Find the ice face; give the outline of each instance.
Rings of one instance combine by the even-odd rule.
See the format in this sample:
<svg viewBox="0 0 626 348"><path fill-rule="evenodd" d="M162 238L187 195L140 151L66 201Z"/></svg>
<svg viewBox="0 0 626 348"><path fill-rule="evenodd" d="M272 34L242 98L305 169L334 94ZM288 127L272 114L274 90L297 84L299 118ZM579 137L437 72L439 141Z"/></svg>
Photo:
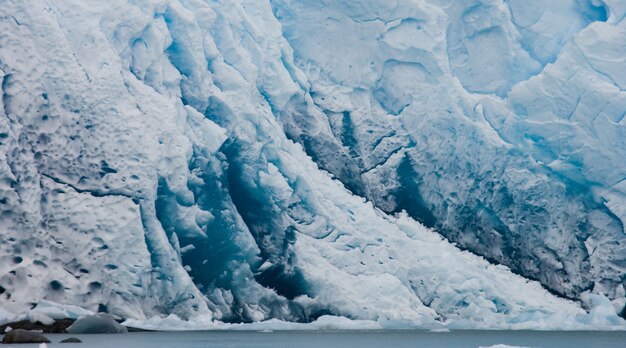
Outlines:
<svg viewBox="0 0 626 348"><path fill-rule="evenodd" d="M620 187L624 149L622 75L619 66L623 33L619 2L547 5L534 12L520 2L386 2L230 1L226 3L195 1L64 1L6 2L0 9L0 72L3 106L0 110L0 246L1 305L17 314L43 299L140 320L158 315L243 322L273 319L304 322L331 315L378 322L387 327L406 324L459 327L556 327L572 321L610 327L622 325L605 300L597 313L587 317L580 304L554 296L536 283L459 248L428 228L432 227L458 245L531 279L537 279L552 291L591 304L589 290L608 296L617 308L623 304L623 194Z"/></svg>
<svg viewBox="0 0 626 348"><path fill-rule="evenodd" d="M521 1L417 2L399 1L388 7L351 6L343 2L324 3L272 0L274 13L283 26L283 32L294 51L295 63L307 76L314 107L323 112L309 112L306 119L290 110L281 115L288 136L300 142L318 164L387 213L406 210L411 216L469 250L512 268L515 272L537 280L559 294L575 298L589 289L600 290L616 300L616 308L624 303L624 234L623 191L620 186L624 176L624 96L620 70L623 32L623 5L606 2L559 1L550 3ZM311 116L331 125L332 140L319 140L330 132L311 131ZM352 160L345 161L332 146L315 146L339 141Z"/></svg>

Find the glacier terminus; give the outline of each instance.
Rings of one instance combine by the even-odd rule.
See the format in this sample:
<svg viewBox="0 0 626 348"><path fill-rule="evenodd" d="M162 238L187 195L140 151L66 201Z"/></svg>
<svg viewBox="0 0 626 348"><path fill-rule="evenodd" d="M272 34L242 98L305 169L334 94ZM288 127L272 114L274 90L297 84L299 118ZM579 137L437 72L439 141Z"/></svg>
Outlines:
<svg viewBox="0 0 626 348"><path fill-rule="evenodd" d="M0 323L26 318L43 321L104 311L142 327L208 328L240 323L270 323L401 328L626 330L626 0L601 0L0 0Z"/></svg>

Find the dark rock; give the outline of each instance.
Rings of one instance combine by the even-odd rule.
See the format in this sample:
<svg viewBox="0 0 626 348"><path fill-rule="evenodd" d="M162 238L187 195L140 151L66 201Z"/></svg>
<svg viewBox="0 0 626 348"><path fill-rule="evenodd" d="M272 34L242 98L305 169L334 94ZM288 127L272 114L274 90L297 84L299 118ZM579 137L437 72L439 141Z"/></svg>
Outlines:
<svg viewBox="0 0 626 348"><path fill-rule="evenodd" d="M59 320L55 320L54 324L47 325L37 322L33 323L27 320L23 321L14 322L0 325L0 334L6 332L7 327L11 327L13 329L20 329L27 330L42 331L44 334L49 333L67 333L66 329L76 321L73 319L61 319ZM128 332L149 332L154 330L139 329L139 328L127 327Z"/></svg>
<svg viewBox="0 0 626 348"><path fill-rule="evenodd" d="M3 338L2 341L3 344L33 343L51 343L42 333L34 331L30 331L21 329L15 329L6 334Z"/></svg>
<svg viewBox="0 0 626 348"><path fill-rule="evenodd" d="M70 338L65 339L59 342L62 343L81 343L83 342L79 339L74 337L70 337Z"/></svg>
<svg viewBox="0 0 626 348"><path fill-rule="evenodd" d="M72 319L61 319L59 320L55 320L54 324L47 325L37 322L33 323L28 320L10 323L4 325L0 325L0 332L5 332L6 328L9 327L15 329L32 330L41 331L44 333L66 333L66 329L76 321Z"/></svg>

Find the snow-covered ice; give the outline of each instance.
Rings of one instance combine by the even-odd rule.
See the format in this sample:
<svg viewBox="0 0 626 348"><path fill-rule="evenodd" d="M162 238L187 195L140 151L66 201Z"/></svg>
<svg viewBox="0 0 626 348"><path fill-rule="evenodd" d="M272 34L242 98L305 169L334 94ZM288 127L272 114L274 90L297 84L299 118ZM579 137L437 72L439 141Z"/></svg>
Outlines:
<svg viewBox="0 0 626 348"><path fill-rule="evenodd" d="M361 1L237 0L222 2L195 0L32 0L3 0L0 7L0 77L2 88L0 115L0 308L0 321L19 317L41 322L102 312L128 319L127 325L168 329L237 327L239 322L261 322L258 328L303 327L295 322L312 322L312 328L346 327L389 328L625 329L625 322L616 315L625 305L626 254L624 228L626 199L624 59L625 8L620 1L439 1L433 0Z"/></svg>

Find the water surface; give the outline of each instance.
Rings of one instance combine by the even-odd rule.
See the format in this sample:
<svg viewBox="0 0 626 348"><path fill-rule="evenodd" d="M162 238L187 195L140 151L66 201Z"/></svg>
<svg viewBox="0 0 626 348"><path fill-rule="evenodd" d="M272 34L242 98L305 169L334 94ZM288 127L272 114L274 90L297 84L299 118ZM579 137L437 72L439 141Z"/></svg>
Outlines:
<svg viewBox="0 0 626 348"><path fill-rule="evenodd" d="M311 348L328 347L355 348L386 347L401 348L406 347L417 348L421 347L468 348L487 347L500 344L516 346L554 348L599 347L626 347L626 332L561 332L513 331L455 331L442 333L408 330L398 330L396 331L283 331L265 332L243 331L214 331L134 333L113 335L87 335L45 334L53 343L47 347L134 348L153 347L198 348L222 347L231 348ZM71 336L82 339L83 344L57 344L61 340ZM39 345L11 345L16 348L39 347Z"/></svg>

